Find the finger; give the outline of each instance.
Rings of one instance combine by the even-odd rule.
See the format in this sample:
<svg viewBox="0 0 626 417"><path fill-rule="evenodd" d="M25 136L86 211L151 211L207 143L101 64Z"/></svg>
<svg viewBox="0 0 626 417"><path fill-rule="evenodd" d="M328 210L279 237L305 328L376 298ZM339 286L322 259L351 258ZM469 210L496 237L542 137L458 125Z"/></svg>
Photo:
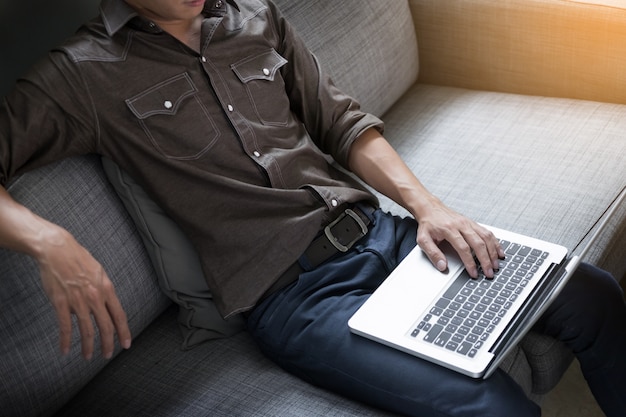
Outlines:
<svg viewBox="0 0 626 417"><path fill-rule="evenodd" d="M504 251L501 246L499 241L493 233L489 232L490 237L489 238L491 243L488 247L490 250L490 256L492 260L493 266L495 270L499 269L499 261L505 258Z"/></svg>
<svg viewBox="0 0 626 417"><path fill-rule="evenodd" d="M478 268L474 257L473 250L472 246L467 242L466 238L461 235L456 235L456 236L449 238L448 241L456 251L465 267L469 275L473 278L478 278Z"/></svg>
<svg viewBox="0 0 626 417"><path fill-rule="evenodd" d="M103 306L93 310L93 316L99 331L101 343L101 348L102 354L105 359L110 359L113 354L115 346L114 337L114 327L112 321L106 308Z"/></svg>
<svg viewBox="0 0 626 417"><path fill-rule="evenodd" d="M55 307L57 318L59 325L59 330L60 348L63 355L69 354L71 345L72 324L71 313L69 309L65 303L56 303Z"/></svg>
<svg viewBox="0 0 626 417"><path fill-rule="evenodd" d="M105 307L104 311L98 313L100 318L98 324L102 335L103 353L107 359L112 356L114 349L114 334L117 333L121 345L126 349L130 348L131 341L131 337L126 315L120 302L115 292L112 282L106 277L103 283L103 290L105 298Z"/></svg>
<svg viewBox="0 0 626 417"><path fill-rule="evenodd" d="M498 270L500 256L503 252L497 239L489 230L479 227L476 231L475 242L471 245L480 264L484 274L491 279L494 275L494 270Z"/></svg>
<svg viewBox="0 0 626 417"><path fill-rule="evenodd" d="M114 293L112 297L107 304L108 311L113 321L121 346L125 349L130 349L132 338L128 323L127 317L121 304L118 298Z"/></svg>
<svg viewBox="0 0 626 417"><path fill-rule="evenodd" d="M100 277L100 284L98 288L92 288L87 294L87 300L100 334L102 355L106 359L110 359L113 355L115 347L115 340L116 320L113 316L119 316L119 312L116 311L116 307L121 309L121 305L117 299L112 283L103 269L99 271Z"/></svg>
<svg viewBox="0 0 626 417"><path fill-rule="evenodd" d="M80 311L75 312L77 319L79 330L81 337L81 348L82 354L85 359L90 360L93 356L95 331L91 317L91 314L85 309L81 307Z"/></svg>
<svg viewBox="0 0 626 417"><path fill-rule="evenodd" d="M484 239L480 237L476 232L472 232L464 234L464 238L469 245L473 254L474 265L477 260L483 272L486 277L491 278L494 276L493 263L488 246Z"/></svg>
<svg viewBox="0 0 626 417"><path fill-rule="evenodd" d="M86 298L89 307L99 331L101 346L101 352L105 359L110 359L113 354L115 345L114 336L114 327L106 305L107 298L109 289L112 285L103 269L99 270L99 283L98 287L90 287L86 292Z"/></svg>
<svg viewBox="0 0 626 417"><path fill-rule="evenodd" d="M433 239L427 234L418 234L417 244L427 256L431 262L439 271L443 272L448 268L447 261L445 256Z"/></svg>

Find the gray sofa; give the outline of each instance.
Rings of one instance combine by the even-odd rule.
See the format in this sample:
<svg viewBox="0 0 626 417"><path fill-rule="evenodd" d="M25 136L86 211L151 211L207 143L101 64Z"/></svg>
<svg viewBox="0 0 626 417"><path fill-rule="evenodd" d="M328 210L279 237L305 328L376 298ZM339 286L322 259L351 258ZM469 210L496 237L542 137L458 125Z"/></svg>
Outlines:
<svg viewBox="0 0 626 417"><path fill-rule="evenodd" d="M626 10L606 4L553 0L394 0L385 2L366 0L282 0L278 3L340 87L357 97L365 109L381 116L386 123L386 136L431 191L455 209L479 221L574 247L626 183L626 61ZM15 178L7 188L15 198L39 214L66 227L104 265L127 312L134 339L132 348L107 361L98 357L88 362L81 359L78 332L75 327L72 352L66 357L59 355L56 316L43 292L35 262L22 255L0 249L0 414L7 416L375 416L388 414L340 397L297 380L263 357L245 331L183 349L177 307L163 292L138 227L109 181L97 155L63 160ZM97 11L97 0L65 1L5 5L1 24L10 45L4 45L1 94L5 94L18 71ZM503 365L536 402L555 385L573 358L559 342L531 333ZM626 207L621 207L587 261L605 268L621 279L626 271ZM383 207L402 215L404 211L384 198Z"/></svg>

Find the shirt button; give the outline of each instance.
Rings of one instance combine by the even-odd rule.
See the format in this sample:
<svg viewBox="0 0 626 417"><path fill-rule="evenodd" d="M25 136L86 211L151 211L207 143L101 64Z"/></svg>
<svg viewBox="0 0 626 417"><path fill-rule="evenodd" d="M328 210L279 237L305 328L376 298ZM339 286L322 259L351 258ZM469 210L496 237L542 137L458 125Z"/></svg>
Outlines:
<svg viewBox="0 0 626 417"><path fill-rule="evenodd" d="M234 107L233 106L229 104L227 107L227 108L229 112L233 112L234 111Z"/></svg>
<svg viewBox="0 0 626 417"><path fill-rule="evenodd" d="M262 155L257 151L254 151L253 154L253 155L258 158Z"/></svg>
<svg viewBox="0 0 626 417"><path fill-rule="evenodd" d="M266 76L270 75L270 70L266 68L265 67L262 71L265 76L266 74Z"/></svg>
<svg viewBox="0 0 626 417"><path fill-rule="evenodd" d="M164 102L164 107L167 109L171 109L173 106L172 102L168 100Z"/></svg>
<svg viewBox="0 0 626 417"><path fill-rule="evenodd" d="M218 0L215 4L215 8L221 8L223 6L223 2L220 0Z"/></svg>
<svg viewBox="0 0 626 417"><path fill-rule="evenodd" d="M339 203L338 202L336 199L332 199L331 201L331 205L334 207L337 207Z"/></svg>

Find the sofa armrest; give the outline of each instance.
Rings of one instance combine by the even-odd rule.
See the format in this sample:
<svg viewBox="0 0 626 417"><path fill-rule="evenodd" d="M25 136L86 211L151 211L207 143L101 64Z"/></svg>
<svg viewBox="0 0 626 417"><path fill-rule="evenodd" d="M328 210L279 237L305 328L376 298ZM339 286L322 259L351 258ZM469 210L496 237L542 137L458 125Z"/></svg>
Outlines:
<svg viewBox="0 0 626 417"><path fill-rule="evenodd" d="M410 0L418 40L420 65L419 82L477 89L546 96L565 97L626 104L626 12L626 6L619 7L619 0Z"/></svg>

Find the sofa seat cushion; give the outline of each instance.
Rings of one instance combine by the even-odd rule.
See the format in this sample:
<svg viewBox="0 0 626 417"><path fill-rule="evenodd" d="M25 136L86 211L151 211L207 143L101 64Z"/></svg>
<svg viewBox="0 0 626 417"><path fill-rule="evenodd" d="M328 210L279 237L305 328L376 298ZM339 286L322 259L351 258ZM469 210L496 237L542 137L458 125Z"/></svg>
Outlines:
<svg viewBox="0 0 626 417"><path fill-rule="evenodd" d="M362 417L392 415L354 402L313 386L285 372L263 356L248 333L242 332L229 338L212 340L188 351L180 352L180 338L177 328L177 309L174 305L159 318L135 341L132 349L121 354L108 366L65 407L58 413L57 417L81 416L154 417L165 416L257 417L276 416L286 417L329 416Z"/></svg>
<svg viewBox="0 0 626 417"><path fill-rule="evenodd" d="M451 207L480 222L555 242L573 249L626 184L626 142L623 134L626 130L626 105L477 91L457 88L417 84L382 118L386 125L386 136L427 188ZM598 244L585 261L596 264L621 278L626 271L623 254L626 247L626 205L622 205L615 214ZM399 212L399 207L385 200L384 208Z"/></svg>

